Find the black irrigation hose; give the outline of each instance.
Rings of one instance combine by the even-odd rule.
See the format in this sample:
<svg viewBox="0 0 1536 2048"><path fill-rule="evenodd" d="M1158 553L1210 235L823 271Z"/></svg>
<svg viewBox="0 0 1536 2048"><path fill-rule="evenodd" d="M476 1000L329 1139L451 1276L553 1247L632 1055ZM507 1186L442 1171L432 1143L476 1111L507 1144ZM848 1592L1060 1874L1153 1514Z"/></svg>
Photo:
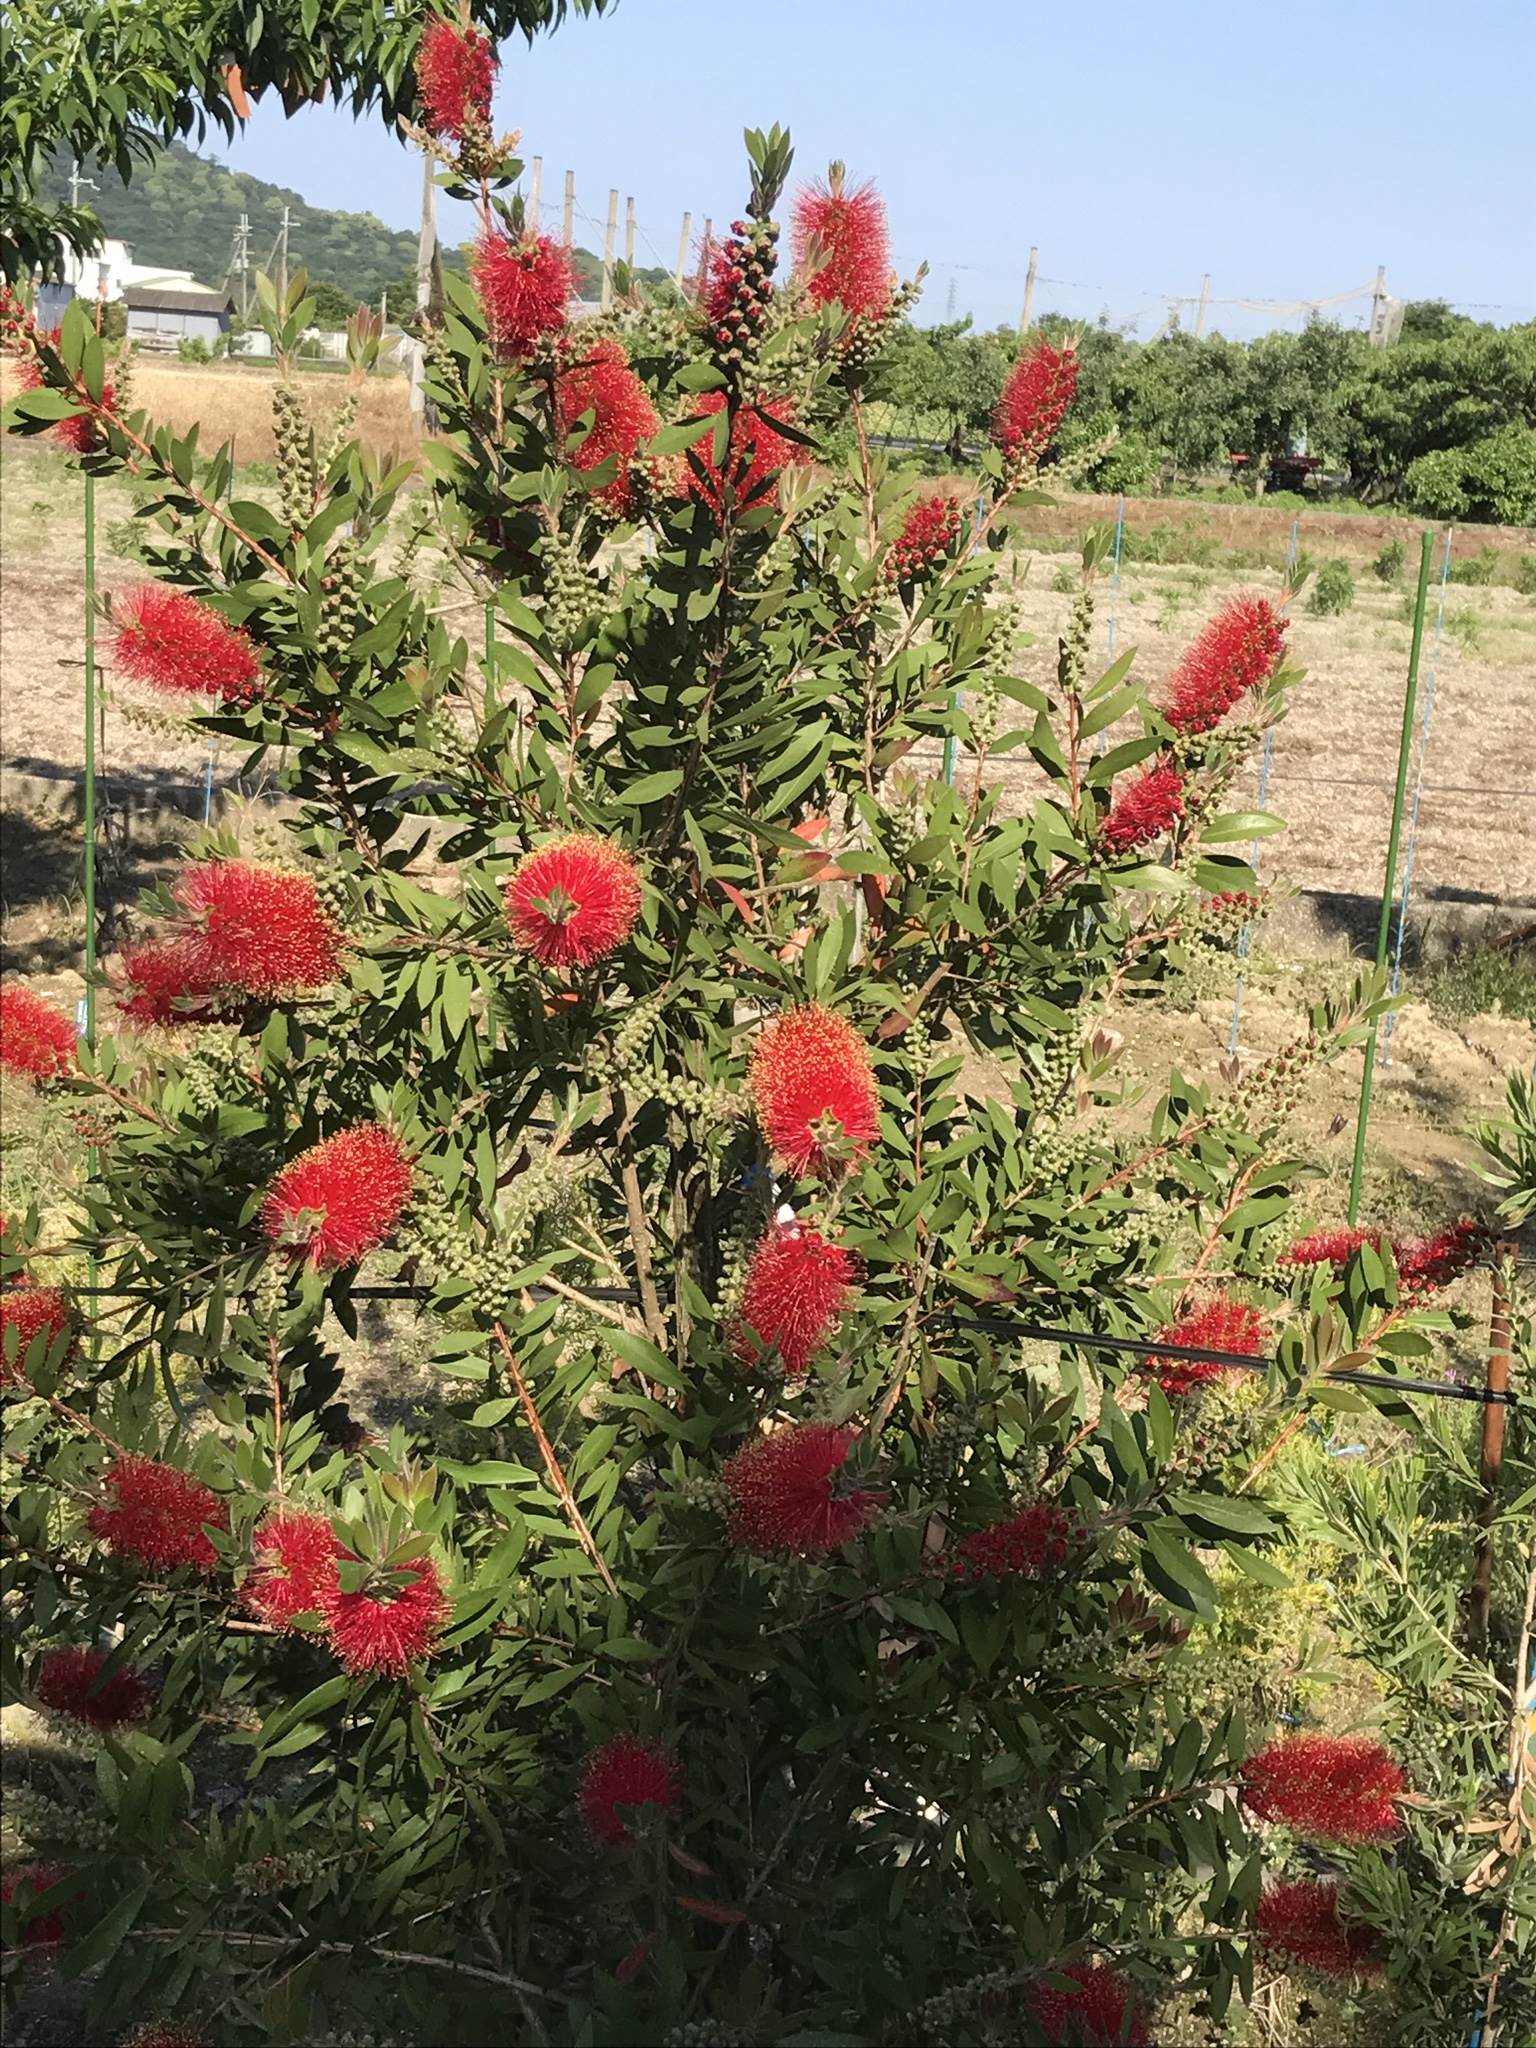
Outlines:
<svg viewBox="0 0 1536 2048"><path fill-rule="evenodd" d="M956 1328L977 1330L1021 1340L1046 1342L1148 1358L1167 1358L1262 1373L1275 1363L1273 1359L1151 1339L1111 1336L966 1312L944 1311L940 1319ZM1396 1376L1388 1373L1347 1370L1321 1375L1331 1382L1402 1394L1424 1395L1520 1409L1524 1404L1522 1395L1448 1382ZM412 1285L360 1286L349 1291L348 1300L415 1300L430 1297L433 1289ZM584 1291L593 1301L639 1304L638 1290L595 1286ZM98 1286L71 1289L76 1294L120 1299L153 1300L151 1292ZM526 1291L540 1299L556 1299L554 1291L534 1285Z"/></svg>

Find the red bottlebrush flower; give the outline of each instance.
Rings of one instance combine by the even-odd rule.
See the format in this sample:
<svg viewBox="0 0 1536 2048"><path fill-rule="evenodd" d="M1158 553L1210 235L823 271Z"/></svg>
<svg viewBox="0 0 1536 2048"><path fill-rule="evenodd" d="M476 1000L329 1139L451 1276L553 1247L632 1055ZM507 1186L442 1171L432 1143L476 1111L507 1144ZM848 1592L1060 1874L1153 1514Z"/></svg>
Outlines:
<svg viewBox="0 0 1536 2048"><path fill-rule="evenodd" d="M878 320L890 309L892 278L885 205L871 183L848 191L835 169L831 181L803 189L796 198L793 215L794 259L812 299L819 304L839 304L849 315ZM807 271L814 245L822 260L814 272Z"/></svg>
<svg viewBox="0 0 1536 2048"><path fill-rule="evenodd" d="M225 706L252 702L260 693L260 656L250 634L186 592L160 584L146 584L115 600L114 658L124 673L170 697L213 699Z"/></svg>
<svg viewBox="0 0 1536 2048"><path fill-rule="evenodd" d="M1403 1296L1412 1300L1432 1293L1454 1281L1478 1259L1487 1244L1486 1228L1471 1219L1465 1219L1425 1238L1394 1244L1380 1228L1324 1229L1298 1239L1282 1257L1281 1264L1300 1267L1327 1264L1340 1271L1364 1243L1393 1254Z"/></svg>
<svg viewBox="0 0 1536 2048"><path fill-rule="evenodd" d="M949 1568L954 1579L971 1581L1004 1576L1040 1577L1064 1564L1076 1535L1076 1525L1068 1514L1050 1503L1035 1503L968 1536L955 1546Z"/></svg>
<svg viewBox="0 0 1536 2048"><path fill-rule="evenodd" d="M96 1683L107 1660L107 1652L84 1647L51 1650L44 1655L35 1689L37 1698L44 1707L63 1714L94 1730L106 1731L145 1719L152 1699L148 1684L138 1672L121 1668L103 1683Z"/></svg>
<svg viewBox="0 0 1536 2048"><path fill-rule="evenodd" d="M343 1666L352 1673L405 1677L411 1661L429 1656L450 1610L435 1566L430 1560L402 1569L403 1584L378 1592L335 1592L326 1608L330 1642Z"/></svg>
<svg viewBox="0 0 1536 2048"><path fill-rule="evenodd" d="M250 1611L273 1626L287 1630L297 1615L328 1612L339 1591L337 1561L345 1552L328 1519L322 1514L279 1512L268 1516L256 1531L254 1541L254 1568L241 1587L241 1598Z"/></svg>
<svg viewBox="0 0 1536 2048"><path fill-rule="evenodd" d="M125 2039L121 2048L212 2048L208 2038L199 2030L185 2023L161 2020L146 2023Z"/></svg>
<svg viewBox="0 0 1536 2048"><path fill-rule="evenodd" d="M746 1276L734 1342L735 1355L744 1364L755 1364L775 1350L787 1378L803 1377L815 1353L830 1339L859 1273L856 1260L813 1228L775 1224L755 1247Z"/></svg>
<svg viewBox="0 0 1536 2048"><path fill-rule="evenodd" d="M721 1473L733 1503L727 1534L731 1544L765 1554L783 1552L804 1555L835 1549L859 1535L875 1513L881 1496L867 1491L836 1492L837 1481L856 1437L856 1431L823 1423L807 1423L756 1438L733 1456Z"/></svg>
<svg viewBox="0 0 1536 2048"><path fill-rule="evenodd" d="M1168 723L1181 734L1199 734L1214 728L1247 692L1260 690L1276 672L1285 651L1286 624L1263 598L1241 597L1227 606L1200 634L1174 670L1162 712Z"/></svg>
<svg viewBox="0 0 1536 2048"><path fill-rule="evenodd" d="M185 938L168 941L151 940L122 950L116 994L119 1013L139 1025L168 1025L203 1020L218 1013L215 988L209 983L197 942Z"/></svg>
<svg viewBox="0 0 1536 2048"><path fill-rule="evenodd" d="M792 421L792 410L788 399L772 399L736 412L725 462L718 468L713 461L713 438L706 434L687 451L703 472L702 476L689 464L687 487L694 497L703 501L719 517L728 491L732 493L735 511L777 502L776 478L779 471L805 460L804 448L776 431L776 427ZM696 395L694 418L717 414L726 407L726 394L717 390Z"/></svg>
<svg viewBox="0 0 1536 2048"><path fill-rule="evenodd" d="M920 579L928 569L951 554L961 532L961 504L957 496L938 495L920 500L909 509L902 527L885 559L884 576L890 582L911 582Z"/></svg>
<svg viewBox="0 0 1536 2048"><path fill-rule="evenodd" d="M1075 396L1079 370L1078 358L1071 342L1059 351L1042 339L1028 354L1020 357L1010 372L993 413L992 442L1010 459L1038 458L1052 440Z"/></svg>
<svg viewBox="0 0 1536 2048"><path fill-rule="evenodd" d="M1070 1991L1036 1987L1030 2000L1034 2017L1046 2041L1056 2048L1127 2048L1152 2048L1147 2011L1128 1979L1106 1964L1079 1962L1066 1966L1054 1973L1071 1980L1076 1988Z"/></svg>
<svg viewBox="0 0 1536 2048"><path fill-rule="evenodd" d="M1262 1354L1265 1324L1253 1308L1218 1297L1207 1302L1195 1312L1158 1333L1162 1342L1256 1357ZM1172 1397L1184 1396L1197 1386L1223 1378L1228 1368L1212 1361L1194 1361L1164 1354L1147 1358L1140 1369L1155 1376L1164 1393Z"/></svg>
<svg viewBox="0 0 1536 2048"><path fill-rule="evenodd" d="M352 1265L383 1241L408 1204L411 1188L411 1165L398 1139L382 1125L371 1122L346 1129L308 1149L283 1170L268 1192L262 1211L263 1229L274 1244L290 1243L301 1212L315 1212L320 1220L310 1226L303 1244L312 1265L334 1268Z"/></svg>
<svg viewBox="0 0 1536 2048"><path fill-rule="evenodd" d="M203 1526L228 1529L228 1508L210 1488L192 1474L142 1456L127 1454L116 1459L102 1474L107 1499L90 1511L86 1525L117 1555L159 1568L189 1565L206 1572L216 1568L219 1557Z"/></svg>
<svg viewBox="0 0 1536 2048"><path fill-rule="evenodd" d="M1320 1230L1296 1240L1278 1262L1283 1265L1308 1266L1325 1264L1342 1268L1363 1244L1381 1245L1382 1233L1376 1229L1362 1227Z"/></svg>
<svg viewBox="0 0 1536 2048"><path fill-rule="evenodd" d="M517 239L489 229L481 235L471 258L471 274L485 308L493 344L503 358L521 360L534 354L542 341L560 331L566 323L575 280L568 250L549 237L530 232Z"/></svg>
<svg viewBox="0 0 1536 2048"><path fill-rule="evenodd" d="M26 986L16 981L0 981L0 1066L13 1075L36 1082L48 1081L73 1069L77 1058L77 1035L72 1021Z"/></svg>
<svg viewBox="0 0 1536 2048"><path fill-rule="evenodd" d="M1147 770L1117 798L1099 830L1099 844L1117 856L1136 850L1166 835L1184 815L1183 782L1178 770L1169 764Z"/></svg>
<svg viewBox="0 0 1536 2048"><path fill-rule="evenodd" d="M607 1847L623 1848L635 1839L620 1810L655 1807L665 1812L675 1812L680 1802L678 1771L658 1745L638 1737L622 1736L609 1740L589 1755L582 1771L580 1801L583 1817L595 1840Z"/></svg>
<svg viewBox="0 0 1536 2048"><path fill-rule="evenodd" d="M1250 1758L1243 1768L1244 1802L1259 1819L1283 1822L1304 1838L1357 1845L1392 1840L1402 1831L1394 1800L1405 1790L1405 1774L1380 1742L1368 1736L1342 1737L1324 1733L1309 1733L1277 1739Z"/></svg>
<svg viewBox="0 0 1536 2048"><path fill-rule="evenodd" d="M43 1863L31 1863L6 1872L0 1879L0 1902L11 1904L23 1882L28 1885L35 1900L70 1875L62 1866ZM22 1939L25 1950L36 1950L54 1947L63 1941L65 1931L62 1911L56 1907L40 1914L34 1912L26 1925Z"/></svg>
<svg viewBox="0 0 1536 2048"><path fill-rule="evenodd" d="M545 966L582 968L611 953L627 938L640 914L643 893L632 861L622 848L593 835L568 833L526 855L504 885L504 905L514 943Z"/></svg>
<svg viewBox="0 0 1536 2048"><path fill-rule="evenodd" d="M762 1030L753 1053L749 1079L760 1122L770 1141L795 1172L827 1172L849 1155L866 1152L878 1134L878 1101L867 1048L851 1025L842 1017L816 1004L784 1012Z"/></svg>
<svg viewBox="0 0 1536 2048"><path fill-rule="evenodd" d="M102 438L95 418L90 411L83 410L52 424L48 430L50 437L62 446L77 454L89 453L100 444ZM40 366L31 356L25 356L16 363L16 375L19 388L24 392L42 388L44 380ZM116 410L116 393L113 379L104 379L100 406L109 413ZM61 339L61 330L55 326L45 338L57 350ZM83 388L77 384L67 395L79 397Z"/></svg>
<svg viewBox="0 0 1536 2048"><path fill-rule="evenodd" d="M1374 1929L1344 1920L1340 1914L1340 1884L1332 1881L1305 1878L1268 1884L1262 1894L1257 1917L1258 1942L1266 1960L1277 1969L1292 1965L1327 1976L1342 1978L1379 1973L1383 1965Z"/></svg>
<svg viewBox="0 0 1536 2048"><path fill-rule="evenodd" d="M1485 1227L1470 1219L1464 1219L1426 1238L1411 1240L1394 1248L1403 1294L1416 1296L1434 1292L1454 1281L1481 1256L1489 1240Z"/></svg>
<svg viewBox="0 0 1536 2048"><path fill-rule="evenodd" d="M50 1350L60 1339L72 1332L73 1320L68 1302L59 1289L28 1284L24 1279L0 1292L0 1386L25 1379L24 1363L33 1340L44 1337ZM75 1343L71 1341L64 1360L74 1355ZM15 1342L15 1362L7 1356Z"/></svg>
<svg viewBox="0 0 1536 2048"><path fill-rule="evenodd" d="M314 881L304 873L237 861L215 861L194 866L178 879L173 892L186 915L185 939L195 971L207 987L226 987L265 997L276 997L325 984L338 974L346 942L344 933L321 906Z"/></svg>
<svg viewBox="0 0 1536 2048"><path fill-rule="evenodd" d="M621 343L610 340L597 343L587 355L558 376L555 394L556 421L562 438L574 433L587 413L593 416L583 441L566 458L577 471L590 472L615 455L619 464L617 477L594 494L594 501L615 518L624 518L632 508L634 490L629 467L639 447L658 431L659 419L641 380L631 368Z"/></svg>
<svg viewBox="0 0 1536 2048"><path fill-rule="evenodd" d="M436 137L462 140L467 134L486 134L490 129L492 91L499 63L490 38L473 26L465 27L441 18L431 18L424 29L417 54L416 80L426 128Z"/></svg>

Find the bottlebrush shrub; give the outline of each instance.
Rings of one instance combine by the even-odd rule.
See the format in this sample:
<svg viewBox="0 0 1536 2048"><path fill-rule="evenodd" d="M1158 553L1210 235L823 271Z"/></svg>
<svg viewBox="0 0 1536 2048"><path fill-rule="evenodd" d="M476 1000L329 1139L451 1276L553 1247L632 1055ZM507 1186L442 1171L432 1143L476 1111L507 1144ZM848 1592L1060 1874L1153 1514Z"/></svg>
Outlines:
<svg viewBox="0 0 1536 2048"><path fill-rule="evenodd" d="M452 596L400 531L402 473L345 441L318 463L282 396L277 514L231 495L229 462L95 401L102 475L133 466L156 572L239 621L261 659L260 698L199 711L197 725L280 776L292 856L348 936L316 989L271 972L219 1027L100 1034L50 1087L102 1123L25 1265L41 1287L59 1250L121 1294L89 1296L80 1353L55 1390L8 1386L3 1584L13 1697L46 1653L121 1635L154 1690L146 1720L102 1742L88 1855L41 1825L26 1854L78 1872L83 1991L102 2035L218 1997L253 2041L358 2033L458 2044L504 2037L606 2048L724 2028L861 2041L967 2038L974 2021L1023 2040L1070 1995L1127 1985L1122 2013L1226 2000L1243 1979L1262 1881L1257 1822L1233 1793L1257 1736L1172 1684L1215 1606L1212 1552L1261 1579L1276 1530L1248 1457L1186 1423L1225 1394L1009 1336L1015 1317L1152 1341L1215 1297L1264 1315L1273 1365L1250 1381L1254 1431L1294 1418L1323 1359L1429 1341L1434 1320L1356 1262L1274 1274L1301 1172L1284 1135L1296 1091L1378 1014L1369 983L1318 1006L1275 1059L1216 1087L1179 1077L1134 1108L1097 1010L1126 985L1155 990L1211 896L1254 888L1227 796L1296 677L1270 675L1247 718L1203 733L1157 817L1157 891L1101 829L1119 779L1160 774L1169 730L1121 662L1096 677L1093 574L1052 663L1021 655L988 537L1063 391L1059 364L1008 454L984 452L982 533L909 585L882 574L907 498L873 454L848 475L804 445L857 446L849 413L884 390L879 338L853 353L802 291L753 286L759 318L722 344L704 309L620 305L595 336L621 346L659 421L629 465L687 467L691 488L636 491L624 546L557 392L595 330L565 331L565 253L524 241L491 204L471 277L449 273L425 372L440 428L422 485ZM789 138L755 132L743 247L771 274ZM1003 709L1043 782L1020 815L989 767ZM267 309L279 351L296 346L301 295L290 285ZM165 889L159 915L195 926L193 880ZM792 1370L742 1364L745 1327ZM318 1950L368 1956L368 1969L309 1968ZM953 785L928 770L948 738L960 756ZM52 379L84 346L67 316ZM34 392L11 419L41 432Z"/></svg>

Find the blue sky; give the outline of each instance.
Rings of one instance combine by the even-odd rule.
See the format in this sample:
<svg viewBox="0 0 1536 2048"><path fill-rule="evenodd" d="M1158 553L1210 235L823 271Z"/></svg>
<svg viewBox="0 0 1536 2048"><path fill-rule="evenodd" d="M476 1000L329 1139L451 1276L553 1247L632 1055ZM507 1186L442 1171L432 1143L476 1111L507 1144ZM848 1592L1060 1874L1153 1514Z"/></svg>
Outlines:
<svg viewBox="0 0 1536 2048"><path fill-rule="evenodd" d="M820 172L834 155L878 182L889 203L895 260L904 275L925 257L931 272L919 319L971 312L983 326L1018 317L1029 244L1041 249L1036 307L1157 332L1169 295L1194 294L1212 273L1210 327L1241 335L1300 320L1222 300L1318 300L1371 282L1379 262L1398 297L1445 297L1499 323L1536 316L1536 256L1528 211L1533 159L1528 91L1536 65L1536 9L1530 1L1300 0L1283 8L1247 0L1102 0L1095 8L1012 0L622 0L605 19L569 21L554 37L504 46L497 123L521 129L525 156L542 155L546 221L556 220L565 169L576 172L577 240L599 249L609 187L636 198L641 262L674 263L683 211L727 221L745 197L741 127L783 121L795 135L797 176ZM393 227L416 225L420 163L378 124L311 107L289 122L271 94L242 137L208 152L319 204L373 212ZM1368 301L1359 297L1329 311L1362 322ZM448 205L445 239L469 232Z"/></svg>

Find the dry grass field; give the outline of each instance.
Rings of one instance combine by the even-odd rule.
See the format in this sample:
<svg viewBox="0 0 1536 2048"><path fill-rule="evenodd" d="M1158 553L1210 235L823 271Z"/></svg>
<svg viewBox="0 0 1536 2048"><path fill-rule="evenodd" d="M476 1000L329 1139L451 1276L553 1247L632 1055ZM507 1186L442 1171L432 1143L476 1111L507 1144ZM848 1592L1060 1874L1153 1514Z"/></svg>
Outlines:
<svg viewBox="0 0 1536 2048"><path fill-rule="evenodd" d="M1287 818L1287 833L1263 842L1264 874L1298 890L1260 939L1249 972L1241 1035L1244 1054L1259 1056L1281 1041L1323 980L1341 978L1377 912L1409 640L1404 583L1384 586L1368 568L1386 538L1401 538L1412 563L1418 529L1405 522L1316 511L1300 514L1300 545L1317 560L1342 554L1356 569L1357 603L1340 617L1315 618L1303 598L1293 609L1292 649L1308 675L1276 740L1267 806ZM78 472L41 440L0 447L0 717L5 965L76 988L80 939L78 809L82 767L83 487ZM1414 902L1431 951L1480 932L1511 933L1536 917L1536 601L1506 586L1450 586L1441 633L1426 645L1425 680L1433 676L1433 714L1415 847ZM1496 1106L1505 1070L1536 1055L1531 1024L1502 1014L1454 1016L1415 1002L1401 1017L1376 1127L1377 1206L1439 1216L1471 1197L1465 1124ZM1139 672L1155 686L1211 612L1242 588L1278 596L1293 513L1269 508L1137 501L1127 512L1133 534L1173 528L1200 542L1208 563L1129 561L1102 595L1094 655L1135 647ZM109 944L119 943L135 892L170 860L202 806L206 743L115 683L108 668L98 764L113 823L105 874ZM1035 638L1019 659L1023 672L1047 676L1073 597L1066 583L1084 527L1113 513L1115 501L1073 495L1019 519L1014 554L1025 629ZM134 397L182 431L200 413L235 435L241 458L264 459L269 380L247 371L149 363L136 367ZM1225 967L1181 1001L1125 1017L1133 1058L1149 1079L1173 1062L1212 1080L1230 1029L1232 972ZM130 489L114 479L98 487L98 583L106 594L143 579ZM1337 1181L1349 1138L1332 1127L1348 1112L1354 1073L1346 1066L1324 1089L1309 1120L1310 1147ZM369 385L362 420L369 437L408 442L403 383ZM1457 559L1493 541L1508 556L1536 547L1536 535L1468 529L1456 537ZM1013 799L1026 801L1035 775L1025 755L998 763ZM315 377L305 385L319 407L341 396L341 381ZM246 833L272 830L262 806L235 804ZM1257 768L1233 801L1257 805ZM232 758L219 762L221 799Z"/></svg>

